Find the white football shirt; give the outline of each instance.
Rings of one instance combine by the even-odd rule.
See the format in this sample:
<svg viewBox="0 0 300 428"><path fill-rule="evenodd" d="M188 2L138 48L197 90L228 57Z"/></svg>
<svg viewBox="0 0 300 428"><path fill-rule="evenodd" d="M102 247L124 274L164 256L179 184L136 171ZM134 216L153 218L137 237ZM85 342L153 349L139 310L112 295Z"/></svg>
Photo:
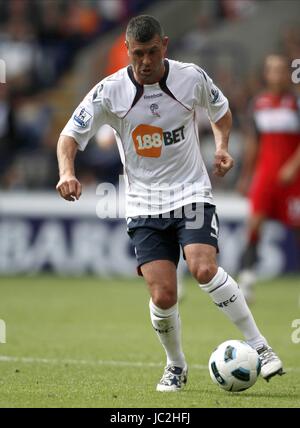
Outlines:
<svg viewBox="0 0 300 428"><path fill-rule="evenodd" d="M213 203L210 181L200 151L197 125L195 121L195 108L199 106L206 109L210 121L216 122L228 111L228 100L214 84L208 75L197 65L165 59L165 74L159 83L141 86L135 79L131 66L121 69L116 73L104 79L91 90L77 108L61 134L73 137L82 151L88 142L103 124L108 124L114 129L122 163L123 163L126 186L126 216L130 217L168 212L193 202L204 202Z"/></svg>

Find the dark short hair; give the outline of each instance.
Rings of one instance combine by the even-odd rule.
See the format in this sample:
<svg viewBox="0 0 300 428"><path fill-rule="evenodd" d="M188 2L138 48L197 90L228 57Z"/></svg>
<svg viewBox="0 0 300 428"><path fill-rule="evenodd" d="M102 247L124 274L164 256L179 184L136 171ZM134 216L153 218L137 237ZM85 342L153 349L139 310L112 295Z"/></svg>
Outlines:
<svg viewBox="0 0 300 428"><path fill-rule="evenodd" d="M159 35L160 38L163 38L164 34L161 24L153 17L149 15L140 15L132 18L129 22L127 26L126 33L126 40L132 38L137 41L143 43L150 41L154 36Z"/></svg>

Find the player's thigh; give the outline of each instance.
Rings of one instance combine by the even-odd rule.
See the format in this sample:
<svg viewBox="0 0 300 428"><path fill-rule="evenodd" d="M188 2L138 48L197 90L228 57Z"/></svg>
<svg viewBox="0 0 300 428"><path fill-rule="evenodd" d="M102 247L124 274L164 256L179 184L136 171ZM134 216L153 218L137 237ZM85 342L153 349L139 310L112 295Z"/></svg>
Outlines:
<svg viewBox="0 0 300 428"><path fill-rule="evenodd" d="M189 270L194 277L198 282L203 284L208 282L216 275L218 268L216 257L217 250L214 246L207 244L195 243L185 245L183 249Z"/></svg>
<svg viewBox="0 0 300 428"><path fill-rule="evenodd" d="M155 260L150 262L143 264L140 268L144 278L148 286L151 297L154 304L163 309L167 309L174 305L177 301L177 284L176 267L175 263L169 260Z"/></svg>
<svg viewBox="0 0 300 428"><path fill-rule="evenodd" d="M144 264L158 260L168 260L177 266L180 255L180 247L175 232L171 226L168 219L154 218L133 218L128 225L128 233L132 241L135 251L137 262L138 273L142 274L141 268Z"/></svg>
<svg viewBox="0 0 300 428"><path fill-rule="evenodd" d="M276 218L275 209L276 191L274 183L266 175L261 173L257 173L254 178L249 194L250 213L247 224L248 230L254 232L258 232L266 218Z"/></svg>
<svg viewBox="0 0 300 428"><path fill-rule="evenodd" d="M164 309L176 304L177 296L176 269L179 259L180 253L180 249L176 234L169 224L168 220L156 218L148 218L146 219L133 219L130 223L128 229L129 236L131 237L136 253L138 273L143 276L148 286L154 304Z"/></svg>
<svg viewBox="0 0 300 428"><path fill-rule="evenodd" d="M217 270L216 255L218 248L218 237L219 223L215 205L210 204L197 203L192 205L192 211L189 211L189 208L185 209L182 220L179 220L177 230L179 241L183 249L184 255L186 259L188 267L192 275L201 283L209 282L215 274ZM190 215L195 212L194 218Z"/></svg>

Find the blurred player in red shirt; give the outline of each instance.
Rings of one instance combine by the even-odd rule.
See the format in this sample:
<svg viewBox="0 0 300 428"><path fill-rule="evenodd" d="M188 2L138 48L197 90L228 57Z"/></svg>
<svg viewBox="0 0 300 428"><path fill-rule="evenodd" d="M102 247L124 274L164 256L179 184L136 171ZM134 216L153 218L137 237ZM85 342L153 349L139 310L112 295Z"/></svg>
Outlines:
<svg viewBox="0 0 300 428"><path fill-rule="evenodd" d="M248 241L242 260L240 279L240 285L248 302L253 301L253 287L256 278L253 268L257 259L257 245L259 241L261 227L266 219L275 219L296 230L298 235L300 228L300 101L292 91L290 66L288 61L283 55L270 55L265 59L264 74L266 89L257 96L252 103L250 124L247 137L244 163L237 189L243 194L248 194L251 210L248 222Z"/></svg>

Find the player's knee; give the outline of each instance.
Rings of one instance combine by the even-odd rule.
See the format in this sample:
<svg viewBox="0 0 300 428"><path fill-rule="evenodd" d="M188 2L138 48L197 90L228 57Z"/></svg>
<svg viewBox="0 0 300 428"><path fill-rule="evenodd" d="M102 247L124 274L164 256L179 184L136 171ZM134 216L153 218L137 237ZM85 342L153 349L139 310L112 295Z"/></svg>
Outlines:
<svg viewBox="0 0 300 428"><path fill-rule="evenodd" d="M195 266L191 273L200 284L205 284L211 281L214 276L216 275L218 268L216 264L214 263L206 263L208 264Z"/></svg>
<svg viewBox="0 0 300 428"><path fill-rule="evenodd" d="M171 289L165 289L159 290L157 287L156 289L152 294L152 300L155 305L156 306L162 309L168 309L176 304L177 300L177 296L176 289L175 290Z"/></svg>

